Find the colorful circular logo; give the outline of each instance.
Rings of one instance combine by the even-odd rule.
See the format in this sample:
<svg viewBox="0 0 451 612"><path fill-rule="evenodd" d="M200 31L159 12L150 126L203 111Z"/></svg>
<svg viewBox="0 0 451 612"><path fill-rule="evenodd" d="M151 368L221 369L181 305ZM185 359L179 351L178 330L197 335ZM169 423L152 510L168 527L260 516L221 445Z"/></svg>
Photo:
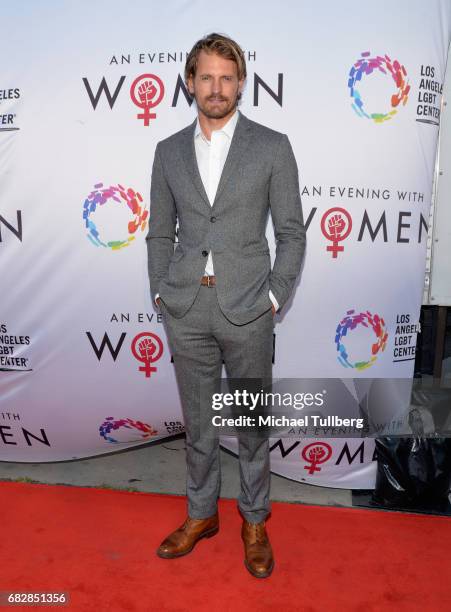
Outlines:
<svg viewBox="0 0 451 612"><path fill-rule="evenodd" d="M94 184L94 189L88 196L83 205L83 218L85 222L85 226L88 230L87 237L95 246L100 247L109 248L114 251L127 247L135 238L135 234L138 229L145 230L147 223L148 211L143 209L143 200L141 195L130 188L126 189L122 185L112 186L104 188L103 183ZM115 205L126 205L131 211L134 216L134 218L128 222L127 229L124 228L124 235L127 230L128 235L122 239L106 241L102 240L100 232L92 218L98 206L103 206L108 203Z"/></svg>
<svg viewBox="0 0 451 612"><path fill-rule="evenodd" d="M158 431L154 429L151 425L139 421L135 421L130 418L115 419L114 417L106 417L106 418L99 428L99 434L107 442L111 443L143 441L158 434ZM126 432L122 432L124 439L119 440L118 438L110 434L114 431L118 432L123 429L127 430Z"/></svg>
<svg viewBox="0 0 451 612"><path fill-rule="evenodd" d="M368 57L372 54L368 51L361 53L362 58L356 61L349 72L348 86L352 100L352 107L358 116L372 120L376 123L381 123L390 119L397 113L397 108L400 104L405 105L407 102L410 89L407 78L407 73L405 67L397 60L392 61L388 55L372 57ZM396 90L391 96L389 104L391 109L385 112L373 113L365 112L364 103L358 87L364 76L368 76L377 71L392 78L396 86Z"/></svg>
<svg viewBox="0 0 451 612"><path fill-rule="evenodd" d="M335 342L338 353L338 361L345 367L355 368L360 371L365 369L373 365L377 358L378 353L385 350L386 345L388 338L388 334L386 330L384 319L376 314L372 314L368 311L355 314L355 310L348 310L346 315L340 322L336 330ZM348 334L348 332L355 330L358 326L362 326L366 328L372 328L376 338L375 342L371 344L369 359L353 362L350 358L343 340Z"/></svg>

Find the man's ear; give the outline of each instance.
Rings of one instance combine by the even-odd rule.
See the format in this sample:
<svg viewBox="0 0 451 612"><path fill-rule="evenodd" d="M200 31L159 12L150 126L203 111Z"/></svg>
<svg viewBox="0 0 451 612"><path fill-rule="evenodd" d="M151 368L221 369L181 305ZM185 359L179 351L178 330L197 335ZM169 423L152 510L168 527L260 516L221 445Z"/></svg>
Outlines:
<svg viewBox="0 0 451 612"><path fill-rule="evenodd" d="M193 80L193 76L191 75L188 79L186 83L188 88L188 90L191 96L194 96L194 89Z"/></svg>

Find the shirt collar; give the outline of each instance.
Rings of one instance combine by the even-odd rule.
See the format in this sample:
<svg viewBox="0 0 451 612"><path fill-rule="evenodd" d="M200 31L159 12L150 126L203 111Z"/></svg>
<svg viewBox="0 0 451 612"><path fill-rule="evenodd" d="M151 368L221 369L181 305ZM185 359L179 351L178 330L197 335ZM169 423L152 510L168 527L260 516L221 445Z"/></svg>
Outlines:
<svg viewBox="0 0 451 612"><path fill-rule="evenodd" d="M239 112L240 111L236 110L232 117L229 120L221 129L216 131L223 132L228 136L231 141L233 136L239 116ZM208 142L209 142L204 135L202 131L200 125L198 117L197 119L195 129L194 137L196 138L200 135Z"/></svg>

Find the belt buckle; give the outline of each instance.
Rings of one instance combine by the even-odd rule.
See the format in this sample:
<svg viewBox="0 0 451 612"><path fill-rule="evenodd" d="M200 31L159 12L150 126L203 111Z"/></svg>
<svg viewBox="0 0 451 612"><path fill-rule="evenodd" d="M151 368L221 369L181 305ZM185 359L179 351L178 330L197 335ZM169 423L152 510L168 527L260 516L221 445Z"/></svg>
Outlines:
<svg viewBox="0 0 451 612"><path fill-rule="evenodd" d="M207 287L210 287L210 275L207 275Z"/></svg>

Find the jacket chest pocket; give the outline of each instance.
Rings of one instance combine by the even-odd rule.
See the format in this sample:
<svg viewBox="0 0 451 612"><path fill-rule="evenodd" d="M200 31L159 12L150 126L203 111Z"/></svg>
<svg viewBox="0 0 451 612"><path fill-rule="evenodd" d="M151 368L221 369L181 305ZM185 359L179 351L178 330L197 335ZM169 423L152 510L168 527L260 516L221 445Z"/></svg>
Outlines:
<svg viewBox="0 0 451 612"><path fill-rule="evenodd" d="M242 255L242 256L246 258L255 257L259 257L257 256L264 257L264 256L268 257L270 256L270 252L269 248L260 247L262 248L257 248L250 250L245 250Z"/></svg>

